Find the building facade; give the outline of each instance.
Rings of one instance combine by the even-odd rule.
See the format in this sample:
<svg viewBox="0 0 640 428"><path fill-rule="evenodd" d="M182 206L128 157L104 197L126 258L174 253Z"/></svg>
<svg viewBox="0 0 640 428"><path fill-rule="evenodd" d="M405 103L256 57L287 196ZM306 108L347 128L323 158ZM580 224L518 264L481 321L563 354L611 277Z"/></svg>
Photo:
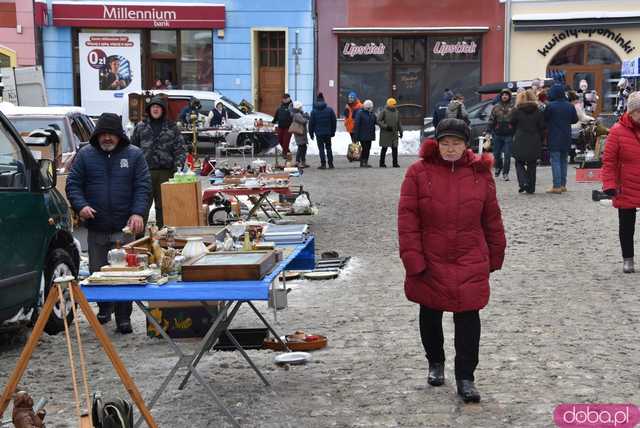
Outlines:
<svg viewBox="0 0 640 428"><path fill-rule="evenodd" d="M510 50L510 78L515 79L530 79L534 77L552 77L575 89L579 88L580 80L586 80L590 88L600 94L596 113L613 111L617 92L616 85L620 77L622 61L640 57L640 2L635 0L597 1L578 1L515 1L512 5L512 28Z"/></svg>
<svg viewBox="0 0 640 428"><path fill-rule="evenodd" d="M441 98L445 88L463 94L467 103L473 103L479 99L476 89L481 84L503 80L504 6L497 0L424 2L420 0L372 0L367 2L348 0L323 0L317 2L318 30L318 91L323 92L328 103L342 112L348 92L355 91L361 99L371 98L376 106L383 106L387 97L397 98L405 123L421 124L424 117L430 115L434 106Z"/></svg>
<svg viewBox="0 0 640 428"><path fill-rule="evenodd" d="M116 57L121 79L106 92L106 85L93 92L107 98L100 108L117 108L116 98L124 97L127 91L158 87L180 89L218 91L236 101L246 99L259 110L269 113L276 108L283 93L298 91L298 97L310 107L313 81L313 25L311 0L288 2L283 0L265 1L236 0L232 1L191 0L187 2L165 1L96 1L48 0L49 24L43 30L44 61L45 77L50 103L62 105L87 105L86 86L96 86L108 81L109 68Z"/></svg>
<svg viewBox="0 0 640 428"><path fill-rule="evenodd" d="M0 67L7 67L30 66L36 65L36 15L34 12L34 0L17 0L15 1L6 1L0 2Z"/></svg>

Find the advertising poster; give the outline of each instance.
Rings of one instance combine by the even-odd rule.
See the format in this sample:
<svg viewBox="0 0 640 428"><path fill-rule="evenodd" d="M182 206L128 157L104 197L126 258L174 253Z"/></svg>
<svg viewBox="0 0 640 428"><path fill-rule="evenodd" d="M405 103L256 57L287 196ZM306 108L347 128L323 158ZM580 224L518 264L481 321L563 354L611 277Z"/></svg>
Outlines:
<svg viewBox="0 0 640 428"><path fill-rule="evenodd" d="M140 40L139 34L87 33L79 33L79 53L82 107L84 107L89 115L98 115L104 112L110 112L122 114L124 102L126 102L126 94L133 91L139 91L143 88L141 83Z"/></svg>

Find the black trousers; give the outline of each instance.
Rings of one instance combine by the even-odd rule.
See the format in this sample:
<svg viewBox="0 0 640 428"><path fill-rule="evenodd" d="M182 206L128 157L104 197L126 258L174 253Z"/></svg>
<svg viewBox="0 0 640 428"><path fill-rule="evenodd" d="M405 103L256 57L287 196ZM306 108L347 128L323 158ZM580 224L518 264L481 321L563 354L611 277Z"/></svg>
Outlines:
<svg viewBox="0 0 640 428"><path fill-rule="evenodd" d="M619 236L623 258L634 258L634 239L636 216L636 208L631 208L629 209L621 208L618 209L619 221Z"/></svg>
<svg viewBox="0 0 640 428"><path fill-rule="evenodd" d="M535 193L536 177L536 173L537 161L525 161L517 160L515 161L517 177L520 188L525 189L529 193Z"/></svg>
<svg viewBox="0 0 640 428"><path fill-rule="evenodd" d="M455 329L454 343L456 352L455 359L455 376L457 380L474 380L474 372L478 362L481 327L479 311L453 313ZM436 363L445 361L442 321L443 312L431 309L421 305L419 317L421 339L429 363Z"/></svg>
<svg viewBox="0 0 640 428"><path fill-rule="evenodd" d="M112 233L89 230L87 238L88 243L89 263L90 272L92 273L100 270L101 267L108 264L108 251L115 247L116 241L121 241L122 244L126 244L123 232L114 232ZM116 323L126 322L130 321L130 317L132 312L132 302L99 302L98 306L101 313L113 313L115 308L115 313Z"/></svg>
<svg viewBox="0 0 640 428"><path fill-rule="evenodd" d="M370 152L372 142L370 141L361 141L362 151L360 161L361 159L361 163L368 163Z"/></svg>
<svg viewBox="0 0 640 428"><path fill-rule="evenodd" d="M392 159L393 165L397 165L398 163L398 148L396 145L395 147L391 147L392 155ZM380 166L385 165L385 158L387 150L387 146L383 146L382 148L381 146L380 159Z"/></svg>

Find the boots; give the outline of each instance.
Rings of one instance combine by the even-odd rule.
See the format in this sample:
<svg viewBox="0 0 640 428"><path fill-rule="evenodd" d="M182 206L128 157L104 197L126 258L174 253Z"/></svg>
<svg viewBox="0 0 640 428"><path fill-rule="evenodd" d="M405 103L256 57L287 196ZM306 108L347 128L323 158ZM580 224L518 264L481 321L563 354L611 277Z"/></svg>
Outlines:
<svg viewBox="0 0 640 428"><path fill-rule="evenodd" d="M433 363L429 365L428 378L428 383L433 386L439 386L443 385L445 380L444 369L444 363Z"/></svg>
<svg viewBox="0 0 640 428"><path fill-rule="evenodd" d="M457 380L457 389L458 395L460 395L465 403L473 402L476 403L480 402L481 397L479 392L475 386L472 380Z"/></svg>
<svg viewBox="0 0 640 428"><path fill-rule="evenodd" d="M623 261L623 272L626 273L633 273L635 272L634 267L634 258L624 258Z"/></svg>

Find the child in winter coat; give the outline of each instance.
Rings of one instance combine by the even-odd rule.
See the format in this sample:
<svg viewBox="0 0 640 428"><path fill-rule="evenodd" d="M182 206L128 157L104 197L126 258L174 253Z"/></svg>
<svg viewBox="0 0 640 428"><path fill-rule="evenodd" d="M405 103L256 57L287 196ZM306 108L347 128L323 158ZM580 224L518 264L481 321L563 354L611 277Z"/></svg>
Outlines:
<svg viewBox="0 0 640 428"><path fill-rule="evenodd" d="M309 120L309 115L303 111L303 104L299 101L295 101L293 104L292 114L293 114L292 122L299 125L302 129L302 133L293 133L296 144L298 148L296 155L296 167L305 168L309 166L306 163L306 154L308 145L307 128L307 124Z"/></svg>

